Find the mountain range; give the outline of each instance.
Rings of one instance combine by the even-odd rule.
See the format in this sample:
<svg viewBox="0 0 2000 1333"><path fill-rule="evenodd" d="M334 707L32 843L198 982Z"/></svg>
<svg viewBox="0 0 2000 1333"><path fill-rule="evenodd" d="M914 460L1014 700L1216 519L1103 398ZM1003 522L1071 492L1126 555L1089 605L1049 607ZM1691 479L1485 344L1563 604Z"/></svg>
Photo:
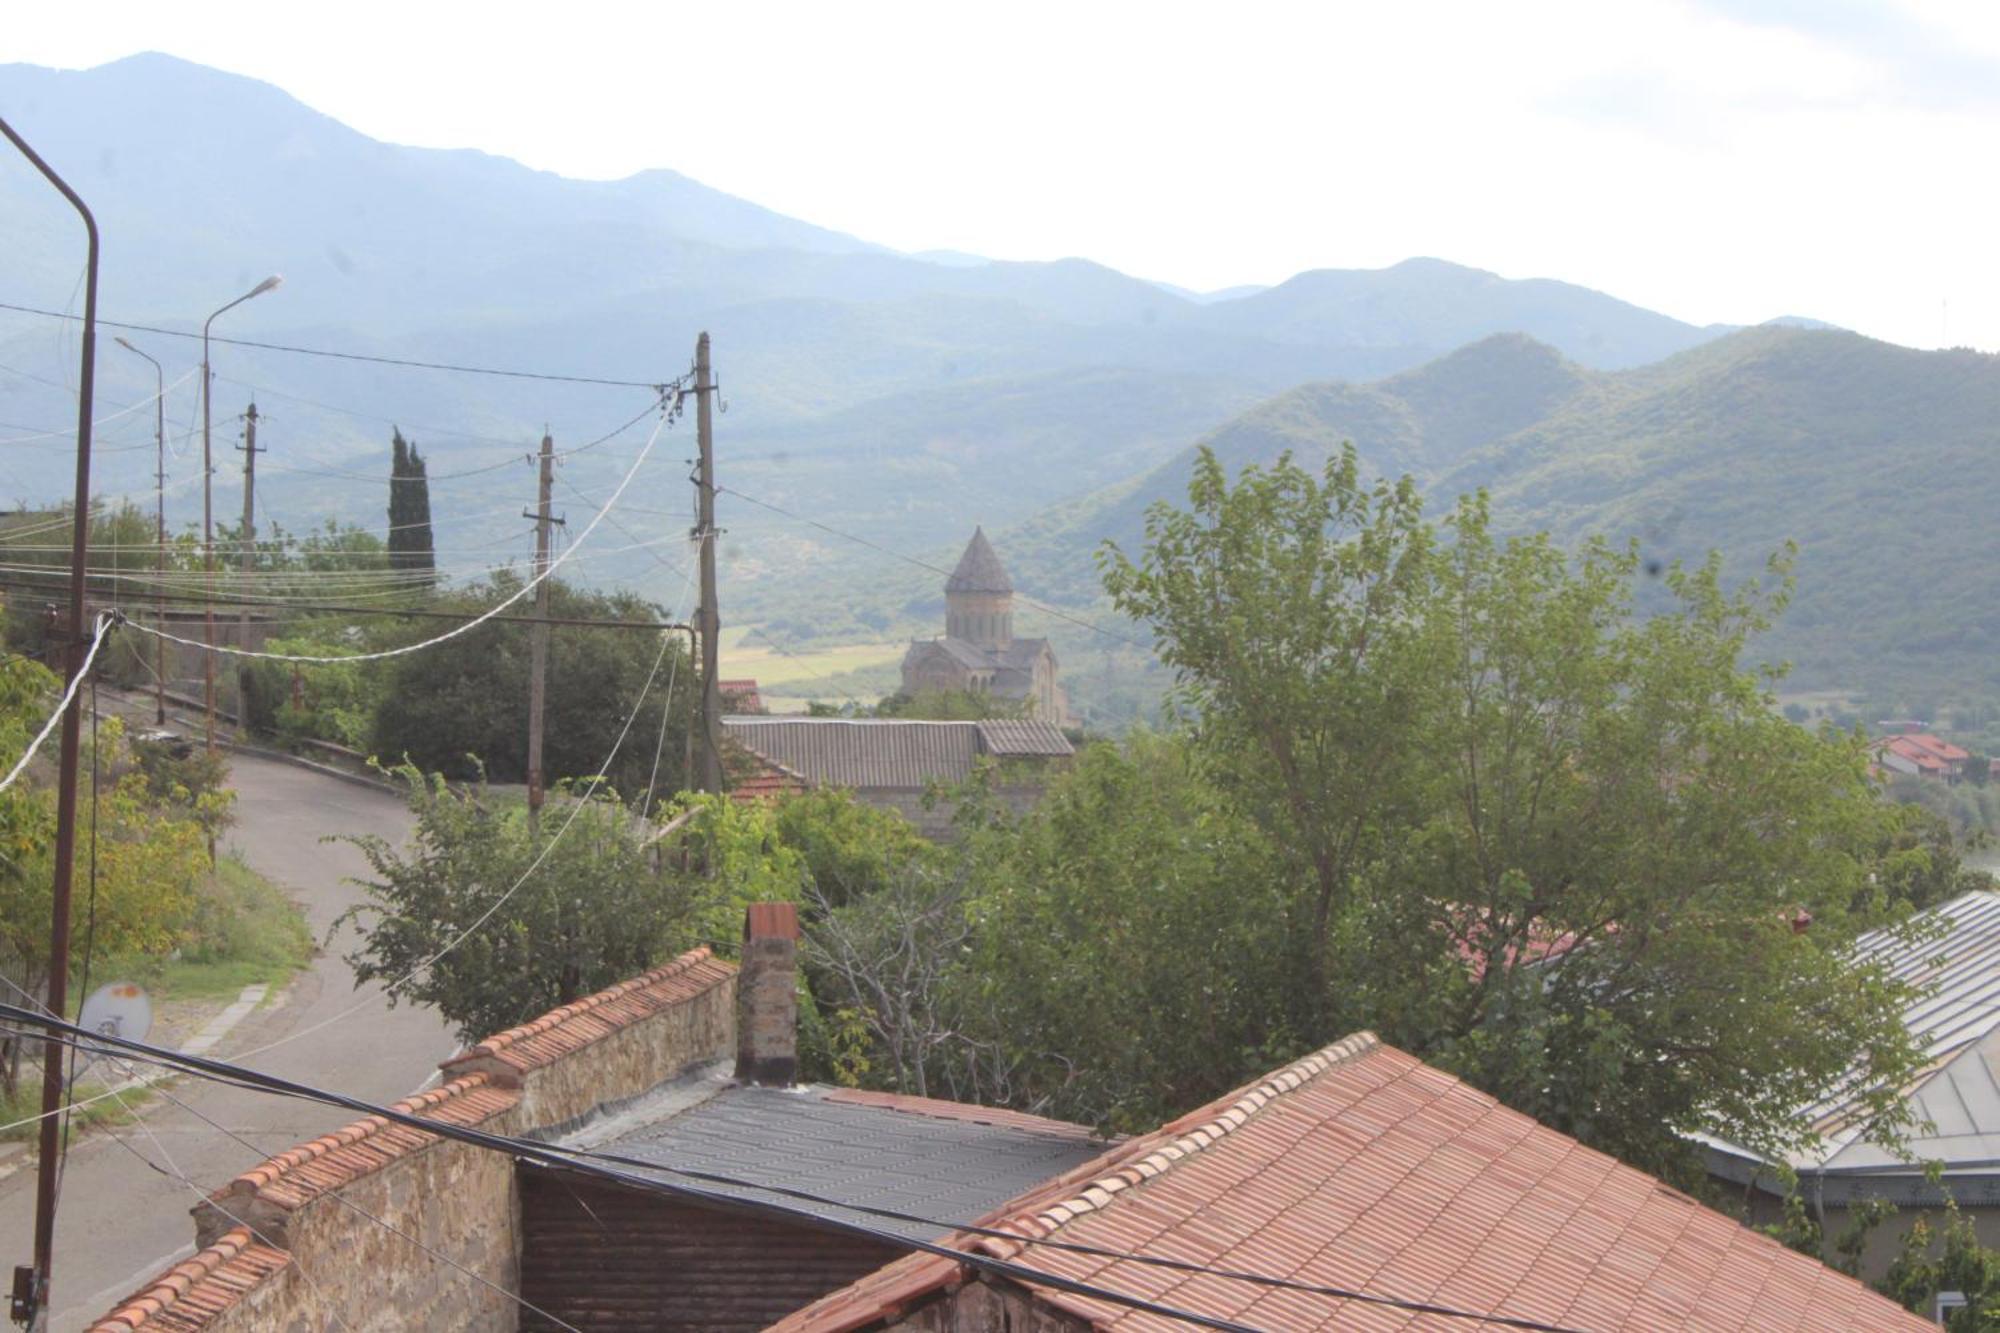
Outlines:
<svg viewBox="0 0 2000 1333"><path fill-rule="evenodd" d="M1194 294L1081 259L1025 264L936 251L909 255L778 214L663 169L612 182L570 180L478 152L408 148L370 140L264 83L148 54L82 72L0 65L0 111L89 199L104 232L103 316L184 334L270 271L286 284L221 318L218 335L343 352L627 381L621 386L458 373L216 345L218 509L234 513L234 415L258 399L260 520L298 529L330 517L381 526L391 424L417 439L430 462L441 565L457 572L524 558L531 469L506 465L549 429L564 449L611 437L565 461L558 501L587 516L637 456L652 385L684 370L698 329L711 332L727 411L718 424L726 609L786 641L928 632L938 596L932 572L979 521L995 531L1020 586L1077 609L1094 601L1090 554L1100 539L1134 540L1147 503L1176 495L1197 440L1239 463L1355 442L1373 469L1416 474L1440 499L1476 484L1490 488L1503 523L1626 533L1677 556L1717 545L1740 564L1789 534L1804 542L1801 594L1782 643L1828 677L1938 650L1970 664L1989 648L1989 544L1973 515L1997 499L1976 460L1990 455L1993 358L1892 348L1793 318L1748 331L1692 325L1562 281L1515 280L1430 258L1377 270L1305 272L1275 286ZM42 504L66 493L74 327L47 316L0 308L0 454L11 500ZM668 439L636 479L614 524L570 569L684 606L685 440ZM0 203L11 223L0 304L73 312L81 249L75 218L31 170L0 168ZM151 367L101 344L99 490L151 499ZM168 367L169 521L178 526L199 511L191 339L126 331ZM1079 676L1132 674L1134 655L1073 626L1055 631ZM1912 505L1948 523L1893 518Z"/></svg>

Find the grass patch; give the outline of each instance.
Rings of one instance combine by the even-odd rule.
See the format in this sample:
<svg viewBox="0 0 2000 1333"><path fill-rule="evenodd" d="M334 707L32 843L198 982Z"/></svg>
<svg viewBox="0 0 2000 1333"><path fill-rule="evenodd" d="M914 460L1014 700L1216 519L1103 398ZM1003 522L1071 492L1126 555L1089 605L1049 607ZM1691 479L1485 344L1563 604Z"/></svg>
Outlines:
<svg viewBox="0 0 2000 1333"><path fill-rule="evenodd" d="M159 1002L234 998L245 987L256 984L279 985L311 960L314 945L302 913L280 888L234 858L224 857L196 891L196 902L186 942L170 957L119 960L102 968L103 976L128 976L144 984Z"/></svg>
<svg viewBox="0 0 2000 1333"><path fill-rule="evenodd" d="M40 1134L41 1084L39 1077L24 1077L18 1092L12 1097L0 1096L0 1123L10 1127L0 1132L0 1141L36 1142ZM117 1127L133 1123L138 1109L151 1095L145 1088L121 1093L120 1098L105 1098L76 1106L71 1113L72 1140L89 1129L102 1126ZM108 1084L86 1077L77 1081L72 1098L77 1104L102 1095Z"/></svg>
<svg viewBox="0 0 2000 1333"><path fill-rule="evenodd" d="M891 666L900 662L909 645L907 641L887 641L795 649L780 653L754 637L745 638L754 627L738 627L743 631L722 640L720 647L721 669L726 676L756 678L761 691L787 695L809 692L828 677L836 677L859 670ZM789 685L804 687L791 690L780 688Z"/></svg>

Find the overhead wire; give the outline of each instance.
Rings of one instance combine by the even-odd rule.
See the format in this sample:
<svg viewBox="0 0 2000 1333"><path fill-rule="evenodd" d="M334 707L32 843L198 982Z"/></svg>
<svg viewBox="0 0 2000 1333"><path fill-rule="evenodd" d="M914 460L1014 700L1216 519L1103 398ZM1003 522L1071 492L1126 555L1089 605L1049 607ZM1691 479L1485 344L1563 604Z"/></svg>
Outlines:
<svg viewBox="0 0 2000 1333"><path fill-rule="evenodd" d="M1191 1311L974 1250L966 1250L767 1199L720 1193L706 1185L749 1191L871 1217L921 1224L944 1236L955 1233L998 1239L1026 1248L1033 1247L1394 1309L1545 1333L1584 1333L1580 1329L1528 1317L1472 1310L1328 1283L1319 1283L1059 1239L860 1204L766 1182L533 1139L489 1133L250 1069L238 1063L171 1051L126 1038L96 1034L48 1015L0 1002L0 1020L56 1031L60 1040L116 1047L141 1060L241 1088L318 1102L509 1155L532 1164L600 1177L634 1189L695 1199L725 1208L806 1220L895 1246L935 1254L974 1268L1042 1286L1051 1286L1202 1326L1254 1332L1248 1325ZM658 1173L700 1183L683 1184L649 1173Z"/></svg>
<svg viewBox="0 0 2000 1333"><path fill-rule="evenodd" d="M190 370L179 379L167 384L138 402L125 406L92 421L93 430L139 411L164 397L198 374L198 370ZM77 428L72 425L67 428L37 432L29 435L0 437L0 446L56 438L75 438ZM152 442L148 441L141 445L125 446L129 448L151 447Z"/></svg>
<svg viewBox="0 0 2000 1333"><path fill-rule="evenodd" d="M267 341L211 335L209 341L217 344L373 364L495 377L611 387L664 390L689 377L661 382L617 379L429 361L276 343ZM201 339L202 333L107 319L100 316L95 322L100 326L187 339ZM0 309L67 321L80 320L75 314L1 301Z"/></svg>
<svg viewBox="0 0 2000 1333"><path fill-rule="evenodd" d="M18 779L59 721L72 705L80 688L90 673L92 665L108 634L112 621L110 617L100 616L96 622L92 639L82 663L68 684L56 708L4 778L0 778L0 792L4 792Z"/></svg>
<svg viewBox="0 0 2000 1333"><path fill-rule="evenodd" d="M731 494L752 504L788 518L926 570L949 577L951 572L943 567L885 546L868 538L851 533L753 496L734 488L717 486L717 492ZM1027 597L1016 592L1015 597L1046 614L1101 635L1150 651L1150 646L1137 639Z"/></svg>
<svg viewBox="0 0 2000 1333"><path fill-rule="evenodd" d="M355 656L331 657L306 654L284 654L205 643L128 621L141 632L186 646L224 655L266 660L317 663L365 661L404 655L424 650L468 632L522 599L554 574L576 548L581 546L618 501L637 475L672 416L665 408L663 398L660 418L646 444L606 503L578 535L576 542L509 596L469 622L434 638L414 644Z"/></svg>

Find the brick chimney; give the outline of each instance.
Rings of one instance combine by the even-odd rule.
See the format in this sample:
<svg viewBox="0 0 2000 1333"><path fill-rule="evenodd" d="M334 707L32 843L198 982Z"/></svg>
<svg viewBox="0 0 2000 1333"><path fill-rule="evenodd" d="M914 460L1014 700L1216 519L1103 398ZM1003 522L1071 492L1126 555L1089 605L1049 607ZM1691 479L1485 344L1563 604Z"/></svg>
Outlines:
<svg viewBox="0 0 2000 1333"><path fill-rule="evenodd" d="M788 903L756 903L747 908L736 995L738 1047L735 1077L739 1082L782 1087L793 1082L796 1066L796 959L800 932L795 905Z"/></svg>

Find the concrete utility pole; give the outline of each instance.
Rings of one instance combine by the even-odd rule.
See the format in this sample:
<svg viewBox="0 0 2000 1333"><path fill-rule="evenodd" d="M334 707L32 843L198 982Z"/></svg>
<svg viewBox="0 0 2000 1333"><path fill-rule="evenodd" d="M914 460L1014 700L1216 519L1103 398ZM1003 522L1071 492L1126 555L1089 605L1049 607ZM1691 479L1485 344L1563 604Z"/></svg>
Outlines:
<svg viewBox="0 0 2000 1333"><path fill-rule="evenodd" d="M77 685L86 659L86 582L90 513L90 480L100 243L94 216L78 194L1 118L0 131L77 210L87 233L86 277L77 400L78 415L68 619L64 637L66 687ZM10 1308L11 1318L34 1329L45 1328L53 1258L63 1115L67 1086L63 1066L63 1046L52 1031L45 1045L32 1265L14 1268ZM81 700L74 697L62 715L54 856L51 879L51 918L46 1011L57 1016L66 1016L71 906L81 747Z"/></svg>
<svg viewBox="0 0 2000 1333"><path fill-rule="evenodd" d="M161 631L166 629L165 601L166 529L164 518L164 376L161 364L121 335L114 339L119 345L147 360L156 370L156 576L156 622ZM156 664L155 674L156 725L164 725L166 718L164 688L172 646L164 639L155 640Z"/></svg>
<svg viewBox="0 0 2000 1333"><path fill-rule="evenodd" d="M535 622L531 629L531 689L528 740L528 821L531 838L538 838L540 811L544 801L543 772L544 721L549 630L549 580L545 579L536 585ZM534 575L539 578L549 569L550 525L564 521L550 516L554 462L552 436L545 431L539 453L538 503L535 511L523 511L523 516L537 520Z"/></svg>
<svg viewBox="0 0 2000 1333"><path fill-rule="evenodd" d="M711 369L709 336L705 331L698 337L695 366L695 391L697 399L697 432L699 453L697 538L701 591L697 623L701 641L701 715L703 738L698 786L701 791L720 793L723 788L721 758L722 745L721 698L719 683L719 616L717 593L714 456L713 451L713 402L715 391Z"/></svg>
<svg viewBox="0 0 2000 1333"><path fill-rule="evenodd" d="M204 322L202 336L203 530L204 608L204 675L205 751L212 756L215 752L215 718L216 714L213 520L212 507L212 372L210 354L211 327L215 319L232 308L280 286L282 276L272 275L241 296L215 310ZM214 839L210 838L210 855L214 861Z"/></svg>
<svg viewBox="0 0 2000 1333"><path fill-rule="evenodd" d="M240 595L247 599L252 595L251 577L255 570L254 476L255 456L261 451L255 442L258 414L253 400L248 407L245 417L244 443L237 448L244 454L244 504L239 567L243 580ZM248 604L240 610L238 647L248 649L250 642ZM243 700L238 700L239 719L244 719Z"/></svg>

